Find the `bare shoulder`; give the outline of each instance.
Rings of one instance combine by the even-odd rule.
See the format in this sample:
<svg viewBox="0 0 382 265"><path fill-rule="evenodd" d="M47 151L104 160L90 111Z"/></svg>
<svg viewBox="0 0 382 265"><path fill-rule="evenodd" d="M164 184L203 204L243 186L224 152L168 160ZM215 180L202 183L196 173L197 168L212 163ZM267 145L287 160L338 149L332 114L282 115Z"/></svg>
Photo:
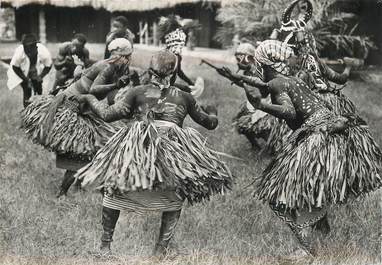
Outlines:
<svg viewBox="0 0 382 265"><path fill-rule="evenodd" d="M289 78L283 77L277 77L268 82L268 86L270 91L277 92L275 91L280 91L284 90L288 85L289 87L290 80Z"/></svg>

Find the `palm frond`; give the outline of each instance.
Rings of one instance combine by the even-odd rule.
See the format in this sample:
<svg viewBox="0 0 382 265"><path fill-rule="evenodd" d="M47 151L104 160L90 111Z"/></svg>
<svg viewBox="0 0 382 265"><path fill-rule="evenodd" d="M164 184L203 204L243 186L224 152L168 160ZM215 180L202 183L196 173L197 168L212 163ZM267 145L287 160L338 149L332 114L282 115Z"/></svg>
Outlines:
<svg viewBox="0 0 382 265"><path fill-rule="evenodd" d="M306 27L315 36L319 53L326 57L331 57L352 56L360 58L366 58L370 49L376 48L370 37L355 35L356 30L359 22L359 17L353 13L341 12L335 8L335 3L339 0L310 0L313 5L314 15ZM290 2L289 0L266 1L267 0L243 0L245 1L221 8L218 12L217 18L222 24L214 38L225 46L232 46L232 38L238 33L240 39L250 40L253 44L254 42L268 39L273 29L280 27L280 21L281 13Z"/></svg>

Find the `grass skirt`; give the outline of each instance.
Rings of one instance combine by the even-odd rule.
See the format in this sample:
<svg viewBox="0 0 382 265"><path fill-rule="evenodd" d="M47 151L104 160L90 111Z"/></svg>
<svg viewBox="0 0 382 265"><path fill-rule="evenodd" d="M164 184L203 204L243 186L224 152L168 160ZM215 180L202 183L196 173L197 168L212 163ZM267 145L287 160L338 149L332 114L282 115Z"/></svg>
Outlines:
<svg viewBox="0 0 382 265"><path fill-rule="evenodd" d="M86 159L91 158L96 152L100 148L106 143L108 139L118 131L119 127L116 125L106 123L95 115L91 113L80 113L80 104L73 99L68 99L64 94L56 96L45 96L36 97L29 106L22 111L21 116L22 125L21 126L33 141L42 145L46 148L59 154L68 154Z"/></svg>
<svg viewBox="0 0 382 265"><path fill-rule="evenodd" d="M187 198L190 203L197 202L209 198L211 194L223 192L231 187L232 177L228 168L205 143L202 136L193 128L181 128L172 123L159 121L152 122L138 121L121 130L109 140L107 144L97 152L91 163L78 171L77 178L82 179L82 186L91 184L97 188L103 188L109 194L123 194L130 191L151 190L175 190L179 197L183 199Z"/></svg>
<svg viewBox="0 0 382 265"><path fill-rule="evenodd" d="M270 122L268 115L259 110L250 111L246 106L247 102L241 105L239 112L233 120L233 123L237 130L239 134L243 134L247 135L248 134L255 135L259 138L267 138L269 133L272 128L272 124Z"/></svg>
<svg viewBox="0 0 382 265"><path fill-rule="evenodd" d="M267 147L270 153L274 154L280 151L280 150L288 140L289 137L292 133L292 131L285 121L269 114L267 114L267 115L271 121L272 127L272 128L268 137L267 143Z"/></svg>
<svg viewBox="0 0 382 265"><path fill-rule="evenodd" d="M335 92L337 93L327 92L323 92L316 94L328 104L328 106L335 114L340 115L345 115L351 113L351 114L355 114L357 110L353 102L347 97L339 91Z"/></svg>
<svg viewBox="0 0 382 265"><path fill-rule="evenodd" d="M280 151L263 173L261 177L256 179L254 183L256 188L255 196L262 200L275 204L285 205L286 209L308 209L346 202L350 198L355 198L361 195L366 194L381 187L382 181L381 177L382 157L381 151L371 136L367 126L360 124L359 120L354 119L351 125L343 126L342 130L337 132L333 129L344 119L326 110L322 110L311 116L301 128L295 131L289 138L287 143Z"/></svg>
<svg viewBox="0 0 382 265"><path fill-rule="evenodd" d="M241 107L239 112L233 120L233 123L237 130L239 134L243 134L247 136L247 138L255 138L254 140L261 138L267 141L267 149L272 153L277 152L287 140L292 131L289 127L284 120L275 117L269 114L262 115L263 112L259 110L250 111L244 102ZM252 144L252 139L249 139Z"/></svg>

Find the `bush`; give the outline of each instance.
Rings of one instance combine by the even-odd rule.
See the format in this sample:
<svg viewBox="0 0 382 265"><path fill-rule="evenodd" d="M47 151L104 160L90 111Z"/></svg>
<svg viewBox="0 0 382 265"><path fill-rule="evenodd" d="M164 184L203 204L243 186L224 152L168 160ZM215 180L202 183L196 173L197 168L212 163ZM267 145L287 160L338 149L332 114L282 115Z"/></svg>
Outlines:
<svg viewBox="0 0 382 265"><path fill-rule="evenodd" d="M307 25L307 29L311 31L316 38L318 49L321 55L332 58L337 58L346 56L362 58L366 58L370 49L376 47L368 37L353 34L358 26L359 17L352 13L347 13L341 12L335 6L337 0L311 0L314 8L313 13L313 17ZM223 7L219 10L217 18L222 24L214 38L227 48L232 44L232 40L237 33L241 41L247 41L253 43L267 39L274 28L279 28L281 24L280 20L283 10L290 4L290 0L278 0L274 1L260 0L242 0L244 1Z"/></svg>

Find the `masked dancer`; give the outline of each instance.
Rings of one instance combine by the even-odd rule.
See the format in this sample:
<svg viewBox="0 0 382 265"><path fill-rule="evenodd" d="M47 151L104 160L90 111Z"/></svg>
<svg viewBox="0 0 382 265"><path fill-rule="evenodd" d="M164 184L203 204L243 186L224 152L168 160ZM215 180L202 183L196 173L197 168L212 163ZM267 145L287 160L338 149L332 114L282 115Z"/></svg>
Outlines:
<svg viewBox="0 0 382 265"><path fill-rule="evenodd" d="M163 211L159 237L154 250L154 254L165 254L179 218L184 200L194 203L209 199L213 193L222 193L230 187L232 180L231 174L227 167L205 143L205 139L193 128L182 128L184 119L188 114L196 122L208 129L212 130L218 125L217 112L215 108L211 106L202 109L191 95L171 85L171 77L177 70L177 56L168 51L161 51L152 56L149 71L152 79L149 84L136 87L129 91L123 99L110 106L97 100L93 95L84 95L79 98L90 106L91 110L105 121L113 121L125 118L131 118L135 112L136 120L111 138L105 146L98 151L91 163L80 170L77 175L82 181L83 186L91 185L105 190L102 214L103 234L101 238L101 253L109 253L115 227L121 210L140 213L154 211Z"/></svg>

